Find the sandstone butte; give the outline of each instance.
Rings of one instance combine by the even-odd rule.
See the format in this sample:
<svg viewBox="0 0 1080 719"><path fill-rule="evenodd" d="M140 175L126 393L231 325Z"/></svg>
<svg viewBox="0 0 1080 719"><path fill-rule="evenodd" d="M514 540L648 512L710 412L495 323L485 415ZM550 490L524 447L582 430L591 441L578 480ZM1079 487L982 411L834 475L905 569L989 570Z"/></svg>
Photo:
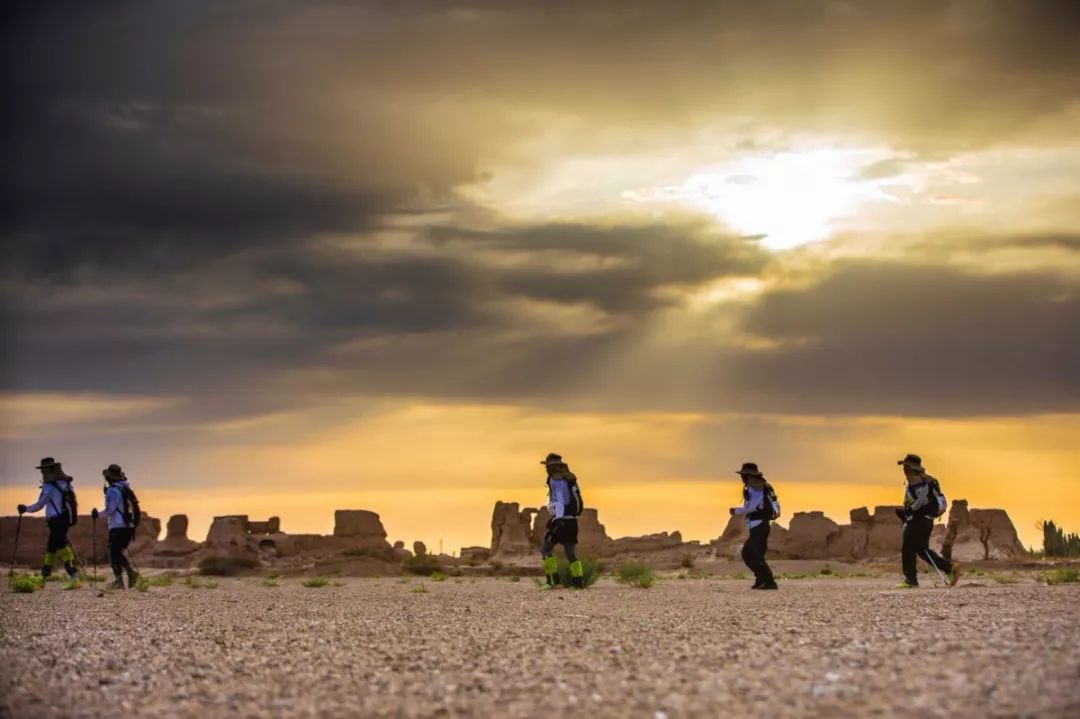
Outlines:
<svg viewBox="0 0 1080 719"><path fill-rule="evenodd" d="M428 554L423 542L414 542L411 553L400 540L391 546L379 515L368 510L336 510L332 535L285 533L277 516L257 522L244 515L215 516L203 543L187 537L188 521L185 515L170 516L162 539L160 519L145 515L130 550L141 566L170 569L189 569L206 562L230 563L241 568L275 567L297 569L323 566L329 562L365 565L371 573L393 573L404 558ZM770 540L770 556L791 559L848 561L897 559L900 549L900 523L892 506L851 509L849 524L839 524L817 511L795 513L785 527L775 524ZM661 568L686 562L737 559L746 531L743 521L733 516L719 537L707 543L684 541L678 531L611 539L595 508L588 508L579 519L579 555L599 559L642 558ZM946 555L962 560L1018 560L1028 556L1006 511L999 509L970 509L964 499L952 502L947 521L936 525L932 542ZM440 562L485 567L533 564L549 517L547 508L521 508L518 503L497 501L492 512L490 547L464 547L457 558L441 555ZM16 562L28 566L38 565L46 535L43 517L23 516ZM72 528L69 536L77 553L88 567L93 561L93 524L87 515ZM17 517L0 517L0 556L10 558ZM105 523L98 521L96 546L98 565L107 565Z"/></svg>

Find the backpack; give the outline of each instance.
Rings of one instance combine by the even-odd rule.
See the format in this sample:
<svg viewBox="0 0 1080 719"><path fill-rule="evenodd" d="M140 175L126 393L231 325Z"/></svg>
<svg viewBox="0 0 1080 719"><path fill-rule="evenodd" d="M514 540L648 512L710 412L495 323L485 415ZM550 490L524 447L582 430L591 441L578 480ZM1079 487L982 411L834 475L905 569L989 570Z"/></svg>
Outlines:
<svg viewBox="0 0 1080 719"><path fill-rule="evenodd" d="M930 492L935 502L935 508L930 512L931 516L938 518L945 514L948 504L947 500L941 489L937 480L933 478L929 478Z"/></svg>
<svg viewBox="0 0 1080 719"><path fill-rule="evenodd" d="M138 498L134 492L127 486L121 486L120 488L122 499L122 512L124 521L126 525L132 528L138 527L141 520L141 510Z"/></svg>
<svg viewBox="0 0 1080 719"><path fill-rule="evenodd" d="M774 488L765 480L762 490L764 496L765 502L762 508L747 515L747 518L751 520L764 520L773 521L777 519L781 516L781 506ZM749 498L749 490L745 485L743 489L744 500Z"/></svg>
<svg viewBox="0 0 1080 719"><path fill-rule="evenodd" d="M564 515L577 517L581 515L584 509L584 505L580 489L575 475L568 471L558 477L567 482L568 494L566 503L564 507Z"/></svg>
<svg viewBox="0 0 1080 719"><path fill-rule="evenodd" d="M54 480L52 484L55 489L60 493L60 506L58 512L59 515L67 518L68 522L68 527L73 527L79 520L79 501L75 494L75 490L71 486L73 479L70 477L63 477L64 484L60 485L58 480Z"/></svg>

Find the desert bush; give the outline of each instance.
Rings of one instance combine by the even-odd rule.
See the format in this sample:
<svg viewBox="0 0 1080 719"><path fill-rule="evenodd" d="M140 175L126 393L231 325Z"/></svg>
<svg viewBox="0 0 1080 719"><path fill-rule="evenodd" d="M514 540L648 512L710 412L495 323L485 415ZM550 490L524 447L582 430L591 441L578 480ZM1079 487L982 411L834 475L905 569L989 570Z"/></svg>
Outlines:
<svg viewBox="0 0 1080 719"><path fill-rule="evenodd" d="M509 577L509 581L512 582L520 582L522 578L518 575L514 575Z"/></svg>
<svg viewBox="0 0 1080 719"><path fill-rule="evenodd" d="M52 574L44 579L43 582L60 582L60 577L56 574Z"/></svg>
<svg viewBox="0 0 1080 719"><path fill-rule="evenodd" d="M148 580L149 586L162 587L172 586L174 576L167 574L162 575L156 576Z"/></svg>
<svg viewBox="0 0 1080 719"><path fill-rule="evenodd" d="M219 585L217 581L210 579L203 580L198 577L190 576L184 579L183 584L189 588L198 589L213 589L218 587Z"/></svg>
<svg viewBox="0 0 1080 719"><path fill-rule="evenodd" d="M1073 583L1080 581L1080 568L1072 567L1066 567L1053 570L1044 575L1044 581L1049 585L1055 585Z"/></svg>
<svg viewBox="0 0 1080 719"><path fill-rule="evenodd" d="M1014 575L995 572L990 575L991 579L998 584L1015 584L1019 582L1019 579Z"/></svg>
<svg viewBox="0 0 1080 719"><path fill-rule="evenodd" d="M40 577L36 577L31 575L15 575L9 578L10 587L12 592L19 593L32 593L43 588L44 584Z"/></svg>
<svg viewBox="0 0 1080 719"><path fill-rule="evenodd" d="M695 565L695 558L691 555L688 554L683 556L681 562L681 566L686 569L692 569Z"/></svg>
<svg viewBox="0 0 1080 719"><path fill-rule="evenodd" d="M440 572L436 571L429 575L429 580L437 582L442 582L446 579L445 575Z"/></svg>
<svg viewBox="0 0 1080 719"><path fill-rule="evenodd" d="M649 566L644 561L628 560L624 560L617 565L615 571L615 577L616 581L636 587L647 589L654 585L657 579L655 574Z"/></svg>
<svg viewBox="0 0 1080 719"><path fill-rule="evenodd" d="M138 591L142 593L146 593L149 589L152 583L147 579L141 576L136 582L134 588Z"/></svg>
<svg viewBox="0 0 1080 719"><path fill-rule="evenodd" d="M200 561L198 567L200 575L209 576L234 576L253 569L258 565L254 559L249 558L210 556Z"/></svg>
<svg viewBox="0 0 1080 719"><path fill-rule="evenodd" d="M421 582L421 584L417 586L412 588L410 592L418 594L429 593L425 586Z"/></svg>
<svg viewBox="0 0 1080 719"><path fill-rule="evenodd" d="M323 576L316 576L306 579L301 582L302 586L310 588L318 588L323 587L329 584L330 580Z"/></svg>
<svg viewBox="0 0 1080 719"><path fill-rule="evenodd" d="M261 581L261 584L263 587L274 588L279 586L279 583L273 578L268 577Z"/></svg>
<svg viewBox="0 0 1080 719"><path fill-rule="evenodd" d="M583 583L585 587L589 587L596 582L600 574L599 563L594 560L586 558L579 558L582 564L583 574ZM569 563L563 558L557 559L557 571L559 576L560 582L563 586L571 586L571 576L569 570Z"/></svg>
<svg viewBox="0 0 1080 719"><path fill-rule="evenodd" d="M834 574L833 570L829 565L825 565L819 570L819 574L823 576L830 576Z"/></svg>
<svg viewBox="0 0 1080 719"><path fill-rule="evenodd" d="M402 567L410 573L422 576L429 576L437 572L442 573L442 567L438 559L430 555L408 557L402 561Z"/></svg>

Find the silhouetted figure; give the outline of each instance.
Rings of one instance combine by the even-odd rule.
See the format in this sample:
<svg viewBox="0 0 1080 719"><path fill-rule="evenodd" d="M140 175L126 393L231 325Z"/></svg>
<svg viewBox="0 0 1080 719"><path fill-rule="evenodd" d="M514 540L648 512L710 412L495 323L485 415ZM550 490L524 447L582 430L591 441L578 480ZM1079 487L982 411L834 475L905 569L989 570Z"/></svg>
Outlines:
<svg viewBox="0 0 1080 719"><path fill-rule="evenodd" d="M132 567L124 552L132 541L138 520L134 515L139 512L137 500L128 483L126 476L119 465L112 464L102 472L106 483L103 489L105 504L104 512L108 526L110 563L115 578L111 587L117 589L125 589L122 573L126 572L128 577L128 587L134 587L138 579L138 574Z"/></svg>
<svg viewBox="0 0 1080 719"><path fill-rule="evenodd" d="M947 503L937 480L925 472L920 456L913 454L908 454L896 463L903 468L906 481L903 509L896 511L902 522L902 568L905 580L898 588L913 588L918 586L916 557L920 557L941 574L950 586L956 585L959 575L959 563L945 559L932 550L929 545L935 519L945 513Z"/></svg>
<svg viewBox="0 0 1080 719"><path fill-rule="evenodd" d="M71 478L63 472L62 465L51 457L45 457L36 468L41 471L42 481L38 500L30 506L19 504L17 510L19 514L37 512L44 507L48 534L46 550L40 575L46 580L51 574L55 561L60 558L69 577L69 581L64 588L76 588L80 587L74 553L68 539L69 528L77 522L77 504Z"/></svg>
<svg viewBox="0 0 1080 719"><path fill-rule="evenodd" d="M568 561L572 588L584 589L583 565L576 555L576 546L578 539L578 525L577 518L581 513L583 505L576 478L560 455L551 453L541 462L547 470L548 508L551 515L541 547L542 563L547 582L540 589L554 589L559 583L557 561L553 553L555 544L562 544Z"/></svg>
<svg viewBox="0 0 1080 719"><path fill-rule="evenodd" d="M771 569L765 560L771 523L780 513L780 506L774 490L759 470L756 463L746 462L737 473L743 480L744 505L730 508L730 514L745 516L749 532L749 536L742 549L742 557L746 566L755 574L755 582L751 589L764 590L774 590L778 588Z"/></svg>

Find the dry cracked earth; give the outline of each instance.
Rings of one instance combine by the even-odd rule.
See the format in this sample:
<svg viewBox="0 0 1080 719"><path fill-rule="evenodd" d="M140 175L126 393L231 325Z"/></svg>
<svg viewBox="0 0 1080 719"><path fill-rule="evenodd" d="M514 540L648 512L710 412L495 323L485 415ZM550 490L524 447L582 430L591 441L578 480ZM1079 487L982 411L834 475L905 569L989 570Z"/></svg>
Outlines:
<svg viewBox="0 0 1080 719"><path fill-rule="evenodd" d="M888 579L821 579L785 582L780 592L753 592L736 580L666 580L645 591L604 580L585 592L538 592L530 581L354 579L312 590L291 578L272 588L247 578L222 580L217 588L155 587L148 592L61 591L55 583L32 595L0 593L0 717L391 717L462 716L717 717L897 716L902 717L1078 717L1080 706L1080 585L1045 586L1032 583L896 591Z"/></svg>

